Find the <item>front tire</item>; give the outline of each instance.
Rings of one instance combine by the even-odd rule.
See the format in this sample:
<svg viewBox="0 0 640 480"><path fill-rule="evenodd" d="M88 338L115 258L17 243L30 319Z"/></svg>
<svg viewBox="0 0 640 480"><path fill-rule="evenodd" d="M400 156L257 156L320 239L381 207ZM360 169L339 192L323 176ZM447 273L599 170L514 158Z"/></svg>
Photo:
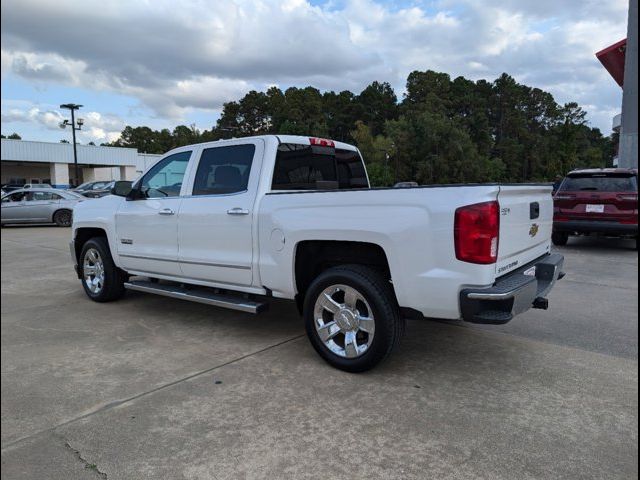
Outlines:
<svg viewBox="0 0 640 480"><path fill-rule="evenodd" d="M557 246L564 246L567 244L569 236L568 233L564 232L553 232L552 235L552 243Z"/></svg>
<svg viewBox="0 0 640 480"><path fill-rule="evenodd" d="M113 261L108 244L107 239L103 237L94 237L86 242L83 246L80 257L79 265L83 287L88 297L94 301L99 302L106 302L115 300L123 296L125 292L124 283L127 279L127 274L116 266Z"/></svg>
<svg viewBox="0 0 640 480"><path fill-rule="evenodd" d="M350 372L361 372L371 369L386 358L398 344L404 332L405 323L401 315L391 285L381 274L370 268L358 265L347 265L328 269L317 277L310 286L306 294L303 308L306 332L313 347L325 361L336 368Z"/></svg>

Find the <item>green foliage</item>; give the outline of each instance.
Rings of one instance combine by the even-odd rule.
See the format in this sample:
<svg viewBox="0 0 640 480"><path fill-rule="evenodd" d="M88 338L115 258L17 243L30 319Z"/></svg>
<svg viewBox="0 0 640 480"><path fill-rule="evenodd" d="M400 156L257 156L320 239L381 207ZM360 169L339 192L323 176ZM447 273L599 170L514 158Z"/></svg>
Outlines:
<svg viewBox="0 0 640 480"><path fill-rule="evenodd" d="M21 140L22 138L19 134L14 132L7 137L5 137L3 134L2 137L3 138L13 139L17 140Z"/></svg>
<svg viewBox="0 0 640 480"><path fill-rule="evenodd" d="M370 127L365 124L361 121L356 121L356 128L351 133L352 138L358 146L363 157L367 165L367 170L370 182L372 186L391 186L395 177L389 160L395 156L395 146L392 139L381 135L373 136Z"/></svg>
<svg viewBox="0 0 640 480"><path fill-rule="evenodd" d="M193 126L178 125L173 131L166 129L155 131L147 127L126 127L118 140L110 145L137 148L141 152L162 153L182 145L219 139L273 133L318 136L356 144L365 158L372 185L387 186L399 181L416 181L423 184L442 183L549 181L573 168L610 166L616 138L602 136L600 131L587 125L585 112L577 103L557 104L550 93L518 83L505 72L493 82L458 77L452 80L448 74L434 71L414 71L408 75L404 98L399 102L390 84L375 81L358 94L347 91L322 93L314 87L280 89L272 86L265 92L250 91L241 99L224 104L222 114L211 130L199 131Z"/></svg>
<svg viewBox="0 0 640 480"><path fill-rule="evenodd" d="M370 184L374 187L385 187L392 186L394 182L394 176L392 168L391 166L375 163L367 165L367 171L369 178Z"/></svg>

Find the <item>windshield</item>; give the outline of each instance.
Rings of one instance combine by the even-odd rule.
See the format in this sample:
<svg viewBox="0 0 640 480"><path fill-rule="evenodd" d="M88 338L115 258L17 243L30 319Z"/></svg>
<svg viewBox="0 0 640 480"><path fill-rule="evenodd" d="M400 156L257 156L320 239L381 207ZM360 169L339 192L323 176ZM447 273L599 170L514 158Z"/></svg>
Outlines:
<svg viewBox="0 0 640 480"><path fill-rule="evenodd" d="M560 188L560 191L590 191L613 192L637 192L637 180L635 176L627 175L579 175L566 177Z"/></svg>

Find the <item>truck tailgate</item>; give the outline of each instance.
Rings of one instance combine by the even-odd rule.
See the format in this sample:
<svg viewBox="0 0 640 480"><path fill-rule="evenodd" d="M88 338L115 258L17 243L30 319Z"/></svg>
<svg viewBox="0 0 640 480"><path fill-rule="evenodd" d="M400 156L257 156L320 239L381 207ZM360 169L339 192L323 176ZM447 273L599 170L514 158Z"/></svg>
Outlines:
<svg viewBox="0 0 640 480"><path fill-rule="evenodd" d="M551 186L517 185L515 186L501 186L498 195L498 200L500 207L500 227L498 253L498 257L496 265L496 275L501 276L528 263L550 251L550 242L553 220L553 203Z"/></svg>

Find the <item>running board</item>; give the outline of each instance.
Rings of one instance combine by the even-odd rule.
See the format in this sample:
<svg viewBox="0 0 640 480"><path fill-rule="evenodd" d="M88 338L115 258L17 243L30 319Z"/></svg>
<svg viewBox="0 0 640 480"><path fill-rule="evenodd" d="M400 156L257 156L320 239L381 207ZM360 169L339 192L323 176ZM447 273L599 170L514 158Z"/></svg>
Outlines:
<svg viewBox="0 0 640 480"><path fill-rule="evenodd" d="M126 289L159 295L184 300L256 314L260 313L268 309L269 304L266 302L256 302L242 297L223 294L214 293L204 288L188 288L178 285L171 285L155 283L148 281L131 281L123 283Z"/></svg>

